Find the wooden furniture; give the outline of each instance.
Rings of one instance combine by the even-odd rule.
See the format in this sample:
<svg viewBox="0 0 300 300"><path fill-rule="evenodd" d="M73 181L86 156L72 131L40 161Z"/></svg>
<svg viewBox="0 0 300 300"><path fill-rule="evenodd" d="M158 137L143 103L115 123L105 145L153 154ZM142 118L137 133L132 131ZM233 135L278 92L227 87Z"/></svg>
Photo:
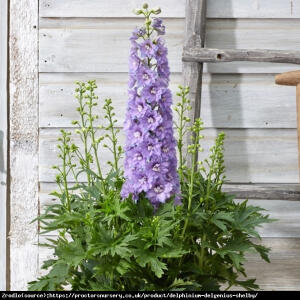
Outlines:
<svg viewBox="0 0 300 300"><path fill-rule="evenodd" d="M280 74L275 77L275 80L276 84L290 86L295 86L296 88L296 100L297 120L297 125L298 145L298 157L299 177L300 180L300 71L290 71L292 72L288 72Z"/></svg>

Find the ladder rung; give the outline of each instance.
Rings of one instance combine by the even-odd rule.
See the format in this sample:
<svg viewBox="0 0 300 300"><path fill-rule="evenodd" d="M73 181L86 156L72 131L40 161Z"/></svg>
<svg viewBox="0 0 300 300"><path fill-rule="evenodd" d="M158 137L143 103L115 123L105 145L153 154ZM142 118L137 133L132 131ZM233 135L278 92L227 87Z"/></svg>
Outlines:
<svg viewBox="0 0 300 300"><path fill-rule="evenodd" d="M182 60L185 62L197 62L201 63L206 62L216 63L221 62L245 61L256 62L262 62L283 63L300 64L300 51L280 50L254 49L218 49L202 48L199 46L195 46L184 50Z"/></svg>

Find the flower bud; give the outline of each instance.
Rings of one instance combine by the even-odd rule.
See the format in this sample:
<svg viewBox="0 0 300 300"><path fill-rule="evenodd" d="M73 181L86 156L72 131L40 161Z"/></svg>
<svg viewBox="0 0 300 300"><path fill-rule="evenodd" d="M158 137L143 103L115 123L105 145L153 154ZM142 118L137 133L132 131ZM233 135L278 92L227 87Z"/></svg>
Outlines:
<svg viewBox="0 0 300 300"><path fill-rule="evenodd" d="M144 9L147 9L148 8L148 4L146 3L144 3L143 6Z"/></svg>
<svg viewBox="0 0 300 300"><path fill-rule="evenodd" d="M161 13L161 8L159 7L155 7L157 8L154 8L150 11L157 15Z"/></svg>
<svg viewBox="0 0 300 300"><path fill-rule="evenodd" d="M143 13L144 12L140 9L134 9L133 12L134 14L139 15Z"/></svg>

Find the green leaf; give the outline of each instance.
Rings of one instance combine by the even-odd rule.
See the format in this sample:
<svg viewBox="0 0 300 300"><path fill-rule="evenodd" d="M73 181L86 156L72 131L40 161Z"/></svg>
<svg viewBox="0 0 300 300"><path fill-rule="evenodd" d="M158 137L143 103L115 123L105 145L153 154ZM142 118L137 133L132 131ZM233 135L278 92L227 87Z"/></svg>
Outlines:
<svg viewBox="0 0 300 300"><path fill-rule="evenodd" d="M168 290L171 291L181 291L192 290L197 291L201 290L201 285L194 281L188 280L179 279L175 278L175 279L171 285L169 286Z"/></svg>
<svg viewBox="0 0 300 300"><path fill-rule="evenodd" d="M213 216L213 219L218 220L223 220L233 223L234 221L234 217L233 219L232 213L224 212L219 212Z"/></svg>
<svg viewBox="0 0 300 300"><path fill-rule="evenodd" d="M149 264L151 269L155 274L159 279L163 274L165 272L162 270L167 270L167 268L166 264L160 261L159 260L154 253L147 250L136 249L133 253L136 258L136 262L142 267L144 268L147 264Z"/></svg>
<svg viewBox="0 0 300 300"><path fill-rule="evenodd" d="M245 260L245 259L244 255L232 252L228 253L228 255L232 261L233 263L233 264L237 270L240 270L241 266L241 265Z"/></svg>
<svg viewBox="0 0 300 300"><path fill-rule="evenodd" d="M256 279L248 279L250 280L242 281L236 281L236 283L244 288L249 291L255 291L259 290L259 286L256 284L255 283Z"/></svg>
<svg viewBox="0 0 300 300"><path fill-rule="evenodd" d="M49 260L44 261L42 267L40 268L44 269L47 269L53 265L57 262L57 260L51 259Z"/></svg>
<svg viewBox="0 0 300 300"><path fill-rule="evenodd" d="M47 288L49 284L49 279L47 278L39 278L38 281L33 281L28 283L28 291L45 291L49 290Z"/></svg>
<svg viewBox="0 0 300 300"><path fill-rule="evenodd" d="M224 232L228 231L227 230L226 223L225 223L221 221L212 219L212 222Z"/></svg>
<svg viewBox="0 0 300 300"><path fill-rule="evenodd" d="M163 247L165 248L159 248L156 253L157 253L157 256L163 258L179 258L188 253L190 252L185 250L178 248L177 249L173 247L171 248Z"/></svg>
<svg viewBox="0 0 300 300"><path fill-rule="evenodd" d="M161 277L164 273L163 269L164 270L166 270L168 269L165 263L164 263L160 261L156 258L151 258L149 262L150 264L151 269L155 274L158 278L162 278Z"/></svg>
<svg viewBox="0 0 300 300"><path fill-rule="evenodd" d="M47 276L51 278L58 278L62 280L67 276L69 270L69 266L66 263L62 262L57 262L53 267Z"/></svg>
<svg viewBox="0 0 300 300"><path fill-rule="evenodd" d="M65 243L61 242L58 246L55 253L58 256L69 265L72 266L76 267L86 258L86 254L85 251L82 246L81 241L77 240L74 241Z"/></svg>
<svg viewBox="0 0 300 300"><path fill-rule="evenodd" d="M258 245L254 244L253 245L255 249L260 255L262 259L269 263L270 263L270 260L268 254L271 249L263 246L262 245Z"/></svg>

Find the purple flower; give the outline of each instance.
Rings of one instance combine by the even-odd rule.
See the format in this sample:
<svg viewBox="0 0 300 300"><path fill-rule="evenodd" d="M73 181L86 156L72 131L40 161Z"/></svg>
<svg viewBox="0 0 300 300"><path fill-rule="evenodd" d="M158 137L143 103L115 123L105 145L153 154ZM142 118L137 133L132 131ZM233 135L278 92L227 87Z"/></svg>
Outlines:
<svg viewBox="0 0 300 300"><path fill-rule="evenodd" d="M152 27L156 30L159 35L164 35L165 33L165 27L162 23L162 19L160 18L154 18L152 21Z"/></svg>
<svg viewBox="0 0 300 300"><path fill-rule="evenodd" d="M143 143L142 147L142 151L150 160L152 156L158 156L161 154L161 150L162 144L157 138L149 135L144 143Z"/></svg>
<svg viewBox="0 0 300 300"><path fill-rule="evenodd" d="M135 41L139 38L145 35L146 31L146 29L144 28L135 28L133 32L131 37L130 38L131 41Z"/></svg>
<svg viewBox="0 0 300 300"><path fill-rule="evenodd" d="M172 96L168 86L170 72L167 57L167 49L164 44L164 40L157 36L150 39L143 29L135 29L131 38L131 47L129 59L129 98L125 124L124 128L126 132L127 138L125 150L124 174L126 180L123 186L121 195L123 199L131 195L135 201L139 199L139 195L144 192L155 208L162 203L174 196L176 205L180 203L180 189L179 180L177 172L176 143L173 134L173 125L171 105L172 103ZM161 19L157 18L152 21L152 27L156 30L151 34L161 35L164 31L164 27ZM143 40L138 41L139 37L143 37Z"/></svg>
<svg viewBox="0 0 300 300"><path fill-rule="evenodd" d="M142 67L140 67L137 73L137 78L138 82L141 86L146 85L150 85L154 83L157 77L158 76L156 72L144 66Z"/></svg>
<svg viewBox="0 0 300 300"><path fill-rule="evenodd" d="M131 54L129 58L130 62L130 67L129 71L132 72L136 72L137 70L140 66L141 62L140 58L135 54Z"/></svg>
<svg viewBox="0 0 300 300"><path fill-rule="evenodd" d="M148 39L144 41L140 44L140 53L142 58L152 58L155 54L155 46L151 40L149 39Z"/></svg>
<svg viewBox="0 0 300 300"><path fill-rule="evenodd" d="M165 203L165 201L171 197L173 190L173 188L172 183L165 183L158 181L157 181L149 191L147 194L147 196L150 200L156 206L160 203Z"/></svg>
<svg viewBox="0 0 300 300"><path fill-rule="evenodd" d="M164 63L163 63L159 65L158 66L158 72L159 76L163 77L168 78L170 74L170 70L167 62L166 62Z"/></svg>
<svg viewBox="0 0 300 300"><path fill-rule="evenodd" d="M163 119L161 115L156 111L148 111L145 115L143 119L143 124L151 131L155 131L157 127L161 125L163 121Z"/></svg>

